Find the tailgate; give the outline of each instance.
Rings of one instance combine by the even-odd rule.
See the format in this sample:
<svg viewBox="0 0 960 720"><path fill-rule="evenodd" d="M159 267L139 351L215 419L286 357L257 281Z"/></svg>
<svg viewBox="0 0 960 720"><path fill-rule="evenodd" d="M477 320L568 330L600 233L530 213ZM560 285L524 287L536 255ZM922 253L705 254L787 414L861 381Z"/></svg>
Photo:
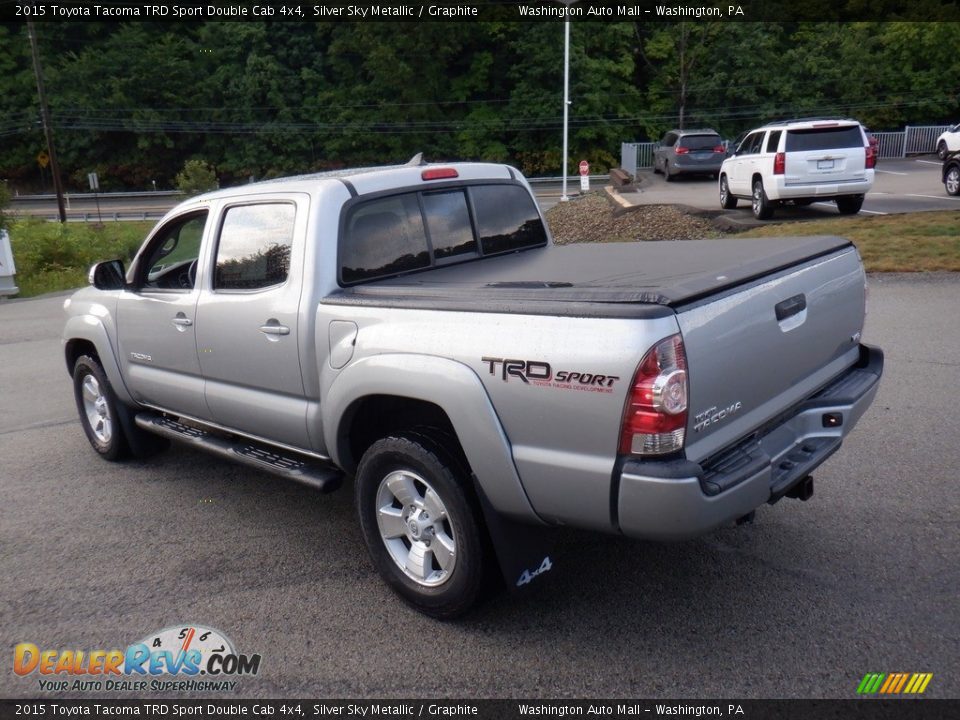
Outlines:
<svg viewBox="0 0 960 720"><path fill-rule="evenodd" d="M865 278L857 250L850 247L731 291L677 310L686 351L690 392L686 447L687 458L697 463L752 432L800 402L858 360L865 305Z"/></svg>

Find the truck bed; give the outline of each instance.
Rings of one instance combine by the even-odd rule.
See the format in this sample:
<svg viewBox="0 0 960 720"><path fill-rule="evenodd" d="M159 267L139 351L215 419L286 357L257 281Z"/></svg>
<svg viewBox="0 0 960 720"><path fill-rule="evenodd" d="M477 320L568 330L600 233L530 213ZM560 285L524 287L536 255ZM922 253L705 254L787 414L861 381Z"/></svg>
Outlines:
<svg viewBox="0 0 960 720"><path fill-rule="evenodd" d="M733 239L564 245L541 248L408 274L341 289L324 299L331 304L379 305L388 302L391 306L488 312L517 312L520 303L526 313L613 317L656 317L671 313L675 308L852 246L849 240L827 236L754 239Z"/></svg>

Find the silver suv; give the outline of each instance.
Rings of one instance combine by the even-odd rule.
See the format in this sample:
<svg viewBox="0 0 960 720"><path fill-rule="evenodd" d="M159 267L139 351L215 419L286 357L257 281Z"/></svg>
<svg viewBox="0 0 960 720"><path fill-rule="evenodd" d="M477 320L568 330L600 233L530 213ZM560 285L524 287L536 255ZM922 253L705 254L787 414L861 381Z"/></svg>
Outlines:
<svg viewBox="0 0 960 720"><path fill-rule="evenodd" d="M876 148L870 145L866 132L858 121L850 119L805 119L770 123L748 133L732 155L723 162L719 176L719 194L721 206L726 209L736 208L739 198L750 199L754 216L759 219L769 218L778 204L789 202L795 205L808 205L816 201L834 200L841 214L854 214L860 211L865 195L873 185L876 160Z"/></svg>

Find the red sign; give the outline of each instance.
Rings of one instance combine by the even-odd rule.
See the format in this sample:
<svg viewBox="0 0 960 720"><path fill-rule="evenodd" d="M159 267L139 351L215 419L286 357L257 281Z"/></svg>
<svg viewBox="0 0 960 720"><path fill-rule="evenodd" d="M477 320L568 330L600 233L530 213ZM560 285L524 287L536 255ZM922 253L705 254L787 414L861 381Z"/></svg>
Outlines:
<svg viewBox="0 0 960 720"><path fill-rule="evenodd" d="M581 176L587 176L589 173L589 164L586 160L582 160L579 164L579 172Z"/></svg>

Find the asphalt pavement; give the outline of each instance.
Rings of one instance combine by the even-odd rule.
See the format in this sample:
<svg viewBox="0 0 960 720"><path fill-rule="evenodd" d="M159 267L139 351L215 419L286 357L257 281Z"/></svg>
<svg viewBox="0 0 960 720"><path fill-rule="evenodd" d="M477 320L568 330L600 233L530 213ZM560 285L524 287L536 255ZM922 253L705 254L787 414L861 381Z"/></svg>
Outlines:
<svg viewBox="0 0 960 720"><path fill-rule="evenodd" d="M709 176L681 176L669 183L660 175L655 175L650 168L638 171L638 183L636 192L621 193L629 205L652 205L675 204L709 212L723 218L724 222L734 227L748 228L773 223L822 219L839 215L834 202L818 202L806 207L779 206L770 220L758 221L753 218L747 200L740 200L738 209L722 210L719 203L717 181ZM960 209L960 198L946 195L941 178L941 164L933 155L901 159L881 160L876 169L874 186L866 196L861 215L881 215L897 213ZM534 186L542 210L546 210L560 201L561 192L559 183ZM572 178L568 190L571 195L579 189L579 178ZM591 190L602 189L603 184L591 183Z"/></svg>
<svg viewBox="0 0 960 720"><path fill-rule="evenodd" d="M934 274L872 278L866 340L885 348L887 368L876 401L839 453L816 472L816 495L806 504L790 499L759 510L755 524L721 529L695 541L662 545L574 531L562 532L554 569L521 595L498 595L462 622L439 623L410 610L385 587L368 562L354 515L350 485L329 496L179 446L149 461L112 464L94 455L79 426L59 342L62 297L0 302L0 613L8 664L15 644L28 641L44 649L120 649L164 627L194 622L223 631L241 652L262 654L261 670L225 697L601 698L610 697L851 698L866 672L933 672L927 697L960 697L960 567L959 496L960 418L956 402L960 378L960 276ZM38 688L37 675L18 677L8 665L0 675L0 697L57 697Z"/></svg>

